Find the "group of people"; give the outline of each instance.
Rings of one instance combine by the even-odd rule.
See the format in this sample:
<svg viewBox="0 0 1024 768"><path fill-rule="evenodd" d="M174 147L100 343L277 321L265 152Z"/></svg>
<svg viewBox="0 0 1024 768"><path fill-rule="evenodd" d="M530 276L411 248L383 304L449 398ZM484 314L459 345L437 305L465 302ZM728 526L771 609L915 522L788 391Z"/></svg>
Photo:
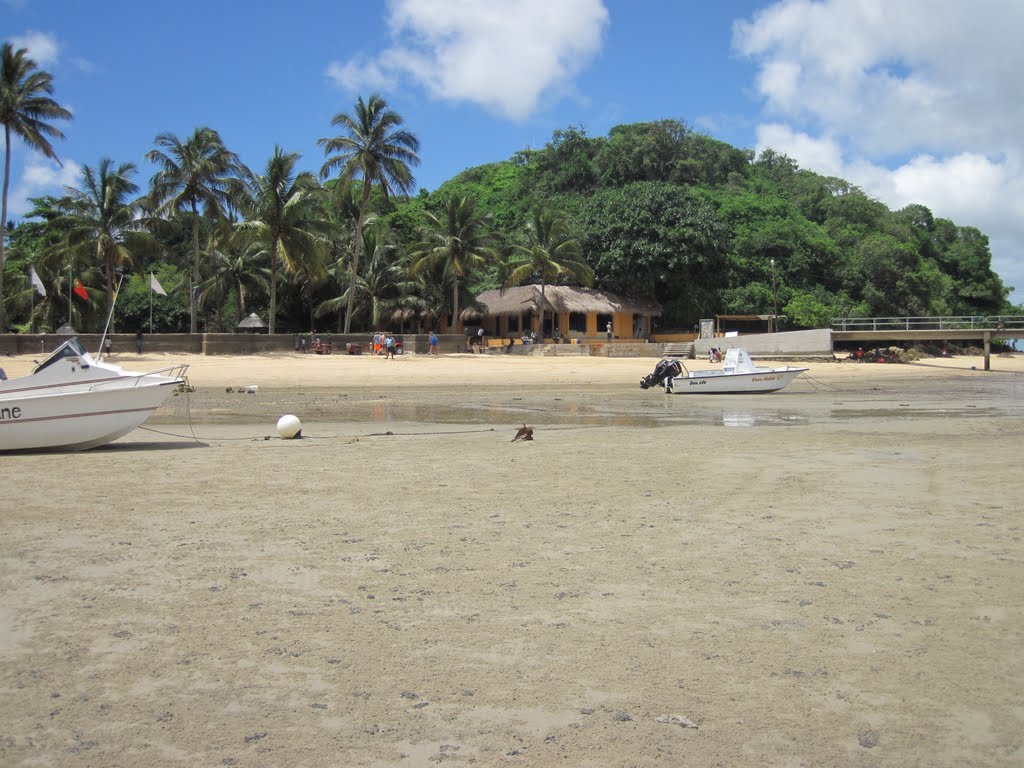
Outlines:
<svg viewBox="0 0 1024 768"><path fill-rule="evenodd" d="M394 359L396 346L396 342L394 336L390 331L386 332L379 331L374 334L372 342L374 354L384 355L386 360L389 358Z"/></svg>

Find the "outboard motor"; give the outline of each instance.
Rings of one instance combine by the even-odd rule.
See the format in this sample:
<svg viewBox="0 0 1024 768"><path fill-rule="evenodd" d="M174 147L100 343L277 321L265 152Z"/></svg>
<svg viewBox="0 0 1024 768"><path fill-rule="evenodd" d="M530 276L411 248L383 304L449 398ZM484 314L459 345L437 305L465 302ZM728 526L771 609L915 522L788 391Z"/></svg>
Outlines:
<svg viewBox="0 0 1024 768"><path fill-rule="evenodd" d="M645 390L651 387L661 385L665 380L679 375L682 371L682 364L677 360L669 360L665 359L658 362L653 372L641 380L640 387Z"/></svg>

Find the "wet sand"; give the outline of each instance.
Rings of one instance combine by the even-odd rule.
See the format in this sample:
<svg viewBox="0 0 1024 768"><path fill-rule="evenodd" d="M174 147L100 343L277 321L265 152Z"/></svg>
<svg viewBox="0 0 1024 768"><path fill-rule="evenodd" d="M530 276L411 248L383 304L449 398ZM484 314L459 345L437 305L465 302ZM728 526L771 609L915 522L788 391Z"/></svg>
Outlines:
<svg viewBox="0 0 1024 768"><path fill-rule="evenodd" d="M982 372L980 359L956 358L912 366L813 364L810 376L771 396L721 398L673 396L635 386L655 361L453 356L381 359L287 355L270 358L193 358L191 395L173 398L149 424L104 449L73 455L2 456L5 534L0 549L0 764L15 766L338 766L501 765L688 766L996 766L1021 762L1023 575L1020 525L1023 368L1020 358L993 358L993 372ZM281 441L273 426L284 412L301 416L304 440ZM172 363L175 356L124 356L113 360L140 369ZM510 442L523 420L536 429L534 442ZM2 364L12 376L31 361L8 357Z"/></svg>

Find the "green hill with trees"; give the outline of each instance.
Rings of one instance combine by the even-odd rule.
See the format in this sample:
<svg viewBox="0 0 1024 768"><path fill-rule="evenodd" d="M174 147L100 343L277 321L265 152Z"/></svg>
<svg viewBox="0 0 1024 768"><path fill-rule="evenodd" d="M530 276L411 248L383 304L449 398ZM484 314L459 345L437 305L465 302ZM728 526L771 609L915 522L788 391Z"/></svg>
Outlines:
<svg viewBox="0 0 1024 768"><path fill-rule="evenodd" d="M1011 312L1007 288L992 270L987 237L975 228L934 217L926 207L916 204L894 212L842 179L821 176L768 149L758 157L690 130L678 120L616 126L607 137L590 138L580 129L559 130L542 150L521 152L509 161L467 170L426 198L425 205L451 194L475 196L506 232L517 233L530 208L538 204L563 211L595 277L595 286L615 292L656 298L666 309L662 327L689 329L698 318L722 314L772 313L773 301L792 327L819 327L840 316L990 315Z"/></svg>

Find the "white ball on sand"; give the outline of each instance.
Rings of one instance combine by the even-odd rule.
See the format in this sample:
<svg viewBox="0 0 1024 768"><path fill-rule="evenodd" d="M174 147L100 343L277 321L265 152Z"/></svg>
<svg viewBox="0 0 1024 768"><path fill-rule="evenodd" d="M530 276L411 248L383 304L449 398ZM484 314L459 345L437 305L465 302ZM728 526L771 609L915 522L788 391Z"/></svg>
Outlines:
<svg viewBox="0 0 1024 768"><path fill-rule="evenodd" d="M281 438L286 439L290 439L301 438L301 433L302 425L299 419L293 415L285 415L280 418L277 423L277 430Z"/></svg>

